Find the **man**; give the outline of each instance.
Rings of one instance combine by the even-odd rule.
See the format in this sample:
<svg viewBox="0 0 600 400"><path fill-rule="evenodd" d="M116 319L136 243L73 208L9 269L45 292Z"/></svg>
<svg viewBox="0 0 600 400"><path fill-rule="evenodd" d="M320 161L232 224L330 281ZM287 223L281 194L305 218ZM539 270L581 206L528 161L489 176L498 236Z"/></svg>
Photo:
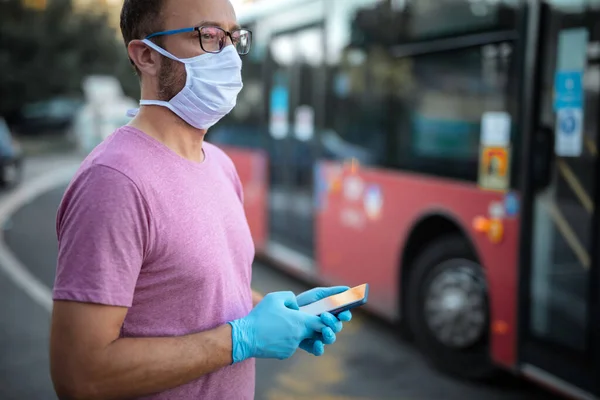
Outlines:
<svg viewBox="0 0 600 400"><path fill-rule="evenodd" d="M347 288L314 289L296 297L290 292L271 293L264 298L250 289L254 248L243 210L242 188L232 161L221 151L203 140L207 130L231 110L242 87L240 54L248 53L252 34L236 26L235 12L227 0L124 0L121 25L129 56L141 79L142 107L129 125L116 131L89 155L67 189L57 215L59 250L51 334L51 374L58 396L63 399L220 399L233 400L254 398L254 357L286 359L299 347L315 355L322 355L324 344L332 344L343 320L350 320L350 313L317 317L298 311L299 307Z"/></svg>

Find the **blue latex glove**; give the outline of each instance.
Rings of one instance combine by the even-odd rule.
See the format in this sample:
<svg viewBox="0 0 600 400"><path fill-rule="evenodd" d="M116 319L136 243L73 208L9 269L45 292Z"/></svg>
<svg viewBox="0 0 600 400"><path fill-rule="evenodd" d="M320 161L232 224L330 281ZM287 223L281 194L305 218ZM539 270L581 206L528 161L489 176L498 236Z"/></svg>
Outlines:
<svg viewBox="0 0 600 400"><path fill-rule="evenodd" d="M332 344L336 341L336 333L338 333L343 329L342 321L347 322L351 320L352 315L349 310L334 316L330 313L323 313L320 317L321 321L327 326L318 334L315 337L303 340L300 344L300 348L305 351L316 356L321 356L324 352L324 346ZM346 285L326 288L315 288L302 293L296 297L297 303L300 307L317 301L322 299L345 291L349 289Z"/></svg>
<svg viewBox="0 0 600 400"><path fill-rule="evenodd" d="M237 363L253 357L260 358L267 358L286 359L293 355L302 341L316 336L326 327L323 323L321 318L298 311L298 306L295 295L291 292L275 292L267 295L246 317L230 322L232 329L232 354L233 362Z"/></svg>

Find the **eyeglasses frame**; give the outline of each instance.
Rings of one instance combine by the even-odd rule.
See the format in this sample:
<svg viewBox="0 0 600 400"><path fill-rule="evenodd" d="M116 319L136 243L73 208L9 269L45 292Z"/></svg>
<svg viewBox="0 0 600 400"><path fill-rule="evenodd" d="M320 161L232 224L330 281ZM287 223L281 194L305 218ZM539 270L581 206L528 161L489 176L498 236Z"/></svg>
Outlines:
<svg viewBox="0 0 600 400"><path fill-rule="evenodd" d="M149 35L144 39L150 39L161 36L165 36L191 32L197 31L199 35L199 40L201 49L206 53L217 54L221 52L226 46L225 45L217 51L209 51L205 50L203 44L202 45L201 30L204 28L216 28L224 32L230 39L233 44L233 39L232 34L238 31L246 31L250 36L250 48L247 52L242 54L238 52L239 55L243 56L248 55L252 46L252 31L244 28L234 30L230 32L218 26L210 25L203 25L199 26L179 29L157 32Z"/></svg>

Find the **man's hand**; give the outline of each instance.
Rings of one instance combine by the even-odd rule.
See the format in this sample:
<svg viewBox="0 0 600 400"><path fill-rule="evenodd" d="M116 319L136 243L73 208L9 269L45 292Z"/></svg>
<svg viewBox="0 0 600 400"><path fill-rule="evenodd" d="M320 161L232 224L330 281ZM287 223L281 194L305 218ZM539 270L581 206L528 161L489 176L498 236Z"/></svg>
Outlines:
<svg viewBox="0 0 600 400"><path fill-rule="evenodd" d="M325 313L321 315L321 320L327 327L322 330L321 334L314 338L303 340L299 347L312 355L319 356L324 353L324 345L328 345L333 344L336 340L336 334L342 331L343 326L342 321L347 322L352 319L352 315L350 311L344 311L337 316L337 318L330 313ZM297 302L299 307L310 304L327 297L344 292L350 288L342 285L337 287L321 288L315 288L300 294L296 297Z"/></svg>
<svg viewBox="0 0 600 400"><path fill-rule="evenodd" d="M246 317L230 322L232 329L233 362L238 363L250 358L268 358L285 359L293 355L303 340L315 337L320 332L327 328L319 317L298 311L296 296L291 292L275 292L267 295Z"/></svg>

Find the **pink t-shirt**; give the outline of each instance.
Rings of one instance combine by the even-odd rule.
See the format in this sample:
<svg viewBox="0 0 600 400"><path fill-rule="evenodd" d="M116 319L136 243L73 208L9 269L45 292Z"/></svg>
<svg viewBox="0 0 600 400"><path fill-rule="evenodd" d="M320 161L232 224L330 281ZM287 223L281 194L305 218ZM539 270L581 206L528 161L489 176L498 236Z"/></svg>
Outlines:
<svg viewBox="0 0 600 400"><path fill-rule="evenodd" d="M254 247L244 211L242 187L233 163L223 151L208 143L204 143L205 162L198 164L182 158L165 146L142 132L131 127L123 127L110 136L89 155L68 187L58 211L57 226L59 249L57 272L53 294L54 300L66 300L129 307L121 332L121 337L167 337L184 335L211 329L247 315L252 307L251 282L251 267L254 256ZM254 359L230 366L175 389L147 398L152 399L232 399L241 400L254 398L255 378Z"/></svg>

